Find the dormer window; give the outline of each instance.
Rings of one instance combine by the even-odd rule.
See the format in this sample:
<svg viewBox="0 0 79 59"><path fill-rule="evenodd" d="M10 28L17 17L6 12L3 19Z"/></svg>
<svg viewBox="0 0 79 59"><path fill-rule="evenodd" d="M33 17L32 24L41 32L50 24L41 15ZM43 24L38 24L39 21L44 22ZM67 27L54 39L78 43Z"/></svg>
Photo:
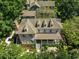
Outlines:
<svg viewBox="0 0 79 59"><path fill-rule="evenodd" d="M35 27L39 27L40 25L40 21L36 21Z"/></svg>
<svg viewBox="0 0 79 59"><path fill-rule="evenodd" d="M27 32L27 29L23 29L22 32Z"/></svg>
<svg viewBox="0 0 79 59"><path fill-rule="evenodd" d="M42 27L46 27L47 24L45 20L42 22L41 28Z"/></svg>
<svg viewBox="0 0 79 59"><path fill-rule="evenodd" d="M22 31L23 32L27 32L27 28L25 26Z"/></svg>
<svg viewBox="0 0 79 59"><path fill-rule="evenodd" d="M52 27L53 25L53 21L51 19L48 23L48 27Z"/></svg>

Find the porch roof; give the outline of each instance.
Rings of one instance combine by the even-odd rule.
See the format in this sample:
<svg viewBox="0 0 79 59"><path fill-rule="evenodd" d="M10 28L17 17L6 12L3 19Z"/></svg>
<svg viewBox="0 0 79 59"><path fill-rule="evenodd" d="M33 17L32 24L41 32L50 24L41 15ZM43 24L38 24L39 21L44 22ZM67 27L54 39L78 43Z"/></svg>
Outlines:
<svg viewBox="0 0 79 59"><path fill-rule="evenodd" d="M61 40L62 39L60 34L58 33L54 34L36 34L35 37L36 40L52 40L57 39L55 40L60 39Z"/></svg>

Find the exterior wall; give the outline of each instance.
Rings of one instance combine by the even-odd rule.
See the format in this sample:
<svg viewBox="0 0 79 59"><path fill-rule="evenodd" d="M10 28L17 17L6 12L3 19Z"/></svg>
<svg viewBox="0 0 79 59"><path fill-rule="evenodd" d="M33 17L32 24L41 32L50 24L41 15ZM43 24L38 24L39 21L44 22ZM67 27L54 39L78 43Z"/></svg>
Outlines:
<svg viewBox="0 0 79 59"><path fill-rule="evenodd" d="M27 35L23 34L25 35L21 34L20 33L19 38L22 44L32 44L33 42L34 35L30 35L26 34Z"/></svg>
<svg viewBox="0 0 79 59"><path fill-rule="evenodd" d="M44 34L48 33L52 34L50 33L54 34L59 32L60 34L61 30L62 29L38 29L38 33L46 33Z"/></svg>

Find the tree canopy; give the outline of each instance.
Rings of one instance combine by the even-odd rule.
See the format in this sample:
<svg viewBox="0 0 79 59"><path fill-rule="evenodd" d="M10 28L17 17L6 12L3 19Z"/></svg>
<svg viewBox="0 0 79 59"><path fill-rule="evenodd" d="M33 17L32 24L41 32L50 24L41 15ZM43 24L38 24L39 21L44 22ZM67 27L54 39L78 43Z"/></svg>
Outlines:
<svg viewBox="0 0 79 59"><path fill-rule="evenodd" d="M0 37L4 37L9 35L12 30L12 24L14 20L18 17L19 17L20 12L23 10L25 1L23 0L0 0Z"/></svg>
<svg viewBox="0 0 79 59"><path fill-rule="evenodd" d="M64 28L63 28L65 36L70 46L71 45L75 45L75 46L79 45L79 17L73 17L75 18L65 21L65 23L63 25Z"/></svg>
<svg viewBox="0 0 79 59"><path fill-rule="evenodd" d="M56 0L57 13L57 16L62 19L67 19L71 18L76 15L78 15L79 10L78 12L79 8L79 4L78 0Z"/></svg>

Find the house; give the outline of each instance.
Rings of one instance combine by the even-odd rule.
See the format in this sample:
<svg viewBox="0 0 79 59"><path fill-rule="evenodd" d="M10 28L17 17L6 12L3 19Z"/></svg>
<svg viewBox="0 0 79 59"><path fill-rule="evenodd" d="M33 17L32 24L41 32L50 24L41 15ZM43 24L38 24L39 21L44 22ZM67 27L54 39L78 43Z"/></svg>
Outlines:
<svg viewBox="0 0 79 59"><path fill-rule="evenodd" d="M36 45L37 48L39 45L40 49L43 45L50 44L58 44L61 39L62 41L62 38L60 34L62 28L61 23L57 20L55 19L57 18L49 18L47 19L23 19L19 25L18 30L16 30L16 34L18 38L17 40L19 40L21 44L31 44L35 43ZM18 26L17 24L16 26ZM16 42L17 44L17 41Z"/></svg>
<svg viewBox="0 0 79 59"><path fill-rule="evenodd" d="M44 45L48 44L49 45L56 44L60 44L58 43L62 40L61 33L60 35L62 27L61 23L61 19L59 19L55 17L53 17L55 12L54 13L55 2L54 1L44 0L25 0L28 2L26 4L27 10L24 10L22 11L20 17L21 15L21 23L16 22L18 21L15 22L16 26L16 29L18 30L15 30L16 34L15 33L16 37L16 40L15 38L16 42L16 43L25 44L35 44L37 49L39 49Z"/></svg>

